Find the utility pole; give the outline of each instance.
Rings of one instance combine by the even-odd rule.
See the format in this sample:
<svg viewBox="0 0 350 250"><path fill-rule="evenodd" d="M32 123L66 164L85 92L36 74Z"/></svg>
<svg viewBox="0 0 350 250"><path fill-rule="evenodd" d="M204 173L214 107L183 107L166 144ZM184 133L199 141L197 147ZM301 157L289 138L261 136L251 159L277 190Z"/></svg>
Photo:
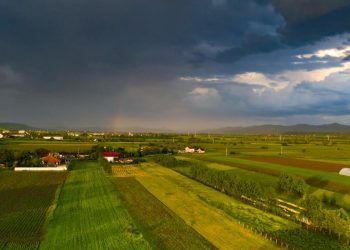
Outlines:
<svg viewBox="0 0 350 250"><path fill-rule="evenodd" d="M226 158L228 155L228 147L226 143Z"/></svg>
<svg viewBox="0 0 350 250"><path fill-rule="evenodd" d="M281 156L283 153L283 145L281 145L280 154Z"/></svg>

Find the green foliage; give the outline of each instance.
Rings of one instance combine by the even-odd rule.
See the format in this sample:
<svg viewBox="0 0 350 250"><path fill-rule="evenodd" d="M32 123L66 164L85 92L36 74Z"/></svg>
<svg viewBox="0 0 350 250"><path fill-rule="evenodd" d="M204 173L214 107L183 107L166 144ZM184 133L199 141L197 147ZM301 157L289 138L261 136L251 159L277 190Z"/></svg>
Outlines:
<svg viewBox="0 0 350 250"><path fill-rule="evenodd" d="M39 148L35 150L34 149L34 153L39 157L43 157L47 156L50 152L50 151L44 148Z"/></svg>
<svg viewBox="0 0 350 250"><path fill-rule="evenodd" d="M315 196L309 195L305 197L303 204L307 210L304 213L307 217L311 219L314 227L324 230L330 234L335 235L340 239L344 239L349 242L350 238L350 222L347 213L343 209L335 210L328 210L322 208L322 201Z"/></svg>
<svg viewBox="0 0 350 250"><path fill-rule="evenodd" d="M260 183L250 180L234 174L234 173L226 171L220 171L213 169L209 168L203 164L199 163L191 163L190 172L190 177L199 181L218 190L222 191L232 196L239 197L239 198L243 195L252 198L262 198L268 196L267 189L261 186Z"/></svg>
<svg viewBox="0 0 350 250"><path fill-rule="evenodd" d="M4 164L7 167L12 167L15 161L15 156L13 151L12 150L4 149L0 149L0 164Z"/></svg>
<svg viewBox="0 0 350 250"><path fill-rule="evenodd" d="M306 209L305 214L307 217L311 217L316 213L322 209L322 201L317 197L313 195L307 195L304 200L303 203L303 205L305 208Z"/></svg>
<svg viewBox="0 0 350 250"><path fill-rule="evenodd" d="M279 177L278 186L279 190L283 192L290 193L297 195L301 197L302 197L306 194L308 187L304 180L304 179L301 178L290 174L284 173L282 173Z"/></svg>
<svg viewBox="0 0 350 250"><path fill-rule="evenodd" d="M178 166L178 161L174 156L168 155L155 155L152 159L157 163L166 167L172 168Z"/></svg>
<svg viewBox="0 0 350 250"><path fill-rule="evenodd" d="M43 163L40 157L34 152L27 151L23 151L19 157L17 165L21 167L42 167L43 165Z"/></svg>

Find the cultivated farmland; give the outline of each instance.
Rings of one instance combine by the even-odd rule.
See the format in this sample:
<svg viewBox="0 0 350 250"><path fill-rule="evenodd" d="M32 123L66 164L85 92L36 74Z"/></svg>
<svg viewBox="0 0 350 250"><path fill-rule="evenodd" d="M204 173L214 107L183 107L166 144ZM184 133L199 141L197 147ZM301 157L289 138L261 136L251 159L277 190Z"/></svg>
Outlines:
<svg viewBox="0 0 350 250"><path fill-rule="evenodd" d="M49 220L45 228L46 232L45 238L40 247L42 249L150 249L149 245L135 225L126 209L121 203L112 185L106 176L101 167L97 162L80 161L73 163L72 170L62 190L57 203L57 207L53 215Z"/></svg>
<svg viewBox="0 0 350 250"><path fill-rule="evenodd" d="M248 160L258 161L263 162L277 164L296 167L301 168L311 169L320 171L335 172L337 173L342 169L347 167L347 165L341 164L331 163L327 162L315 161L300 159L296 159L281 157L249 157Z"/></svg>
<svg viewBox="0 0 350 250"><path fill-rule="evenodd" d="M15 155L20 155L23 150L34 150L42 147L54 152L84 152L90 158L99 161L73 161L69 175L58 197L57 187L64 181L59 179L47 212L38 219L40 226L39 236L25 236L23 241L13 239L14 233L0 242L0 250L5 244L7 249L20 247L24 248L61 249L104 249L108 248L129 249L208 249L212 248L229 249L235 248L252 249L273 249L279 247L293 249L350 249L346 244L344 223L349 222L350 202L350 188L349 177L338 175L338 169L350 165L350 139L344 136L331 144L322 137L314 137L315 142L305 144L300 136L283 138L289 146L283 146L283 156L280 155L282 141L277 137L241 136L219 136L197 135L196 137L184 135L152 135L145 137L135 137L123 142L105 140L100 142L87 141L83 142L66 141L60 142L51 141L7 139L1 142L0 148L7 148L15 151ZM322 216L340 215L328 218L342 218L328 225L339 224L328 231L317 226L309 228L305 224L301 227L301 221L306 221L307 217L304 203L309 195L317 197L322 204ZM309 186L304 196L279 190L279 182L281 173L303 178ZM120 150L127 153L125 157L135 158L134 164L109 164L96 157L97 148L104 150ZM10 188L27 182L26 177L36 174L48 175L56 173L16 173L4 168L0 170L0 176L11 174L23 174L24 183L6 183L9 203L15 196L19 205L26 200ZM206 154L181 154L177 152L187 146L195 146L205 149ZM173 157L168 154L174 154L179 163L175 167L157 161L157 157ZM210 170L208 175L193 172L193 168L202 166ZM228 175L236 177L226 179L225 185L219 186L217 180ZM293 210L302 214L298 216L293 216ZM231 193L242 188L243 193ZM6 213L1 215L0 221L7 217ZM108 169L108 173L103 171L101 164ZM33 192L25 187L18 186L28 192ZM341 226L338 236L335 230ZM0 190L0 194L4 197L5 192ZM164 165L164 167L154 163L154 161ZM263 188L259 194L259 186Z"/></svg>
<svg viewBox="0 0 350 250"><path fill-rule="evenodd" d="M255 172L274 176L278 176L281 172L285 172L303 177L307 183L313 186L331 191L343 193L350 194L350 185L349 178L345 176L342 176L337 173L332 172L318 171L313 169L303 168L271 163L255 161L244 158L230 157L221 156L212 154L214 155L197 157L194 157L211 163L221 163L225 165L231 166L244 169Z"/></svg>
<svg viewBox="0 0 350 250"><path fill-rule="evenodd" d="M152 245L154 249L215 249L212 245L168 208L150 193L137 181L133 178L114 178L114 184L118 191L119 195L125 203L130 212L147 239Z"/></svg>
<svg viewBox="0 0 350 250"><path fill-rule="evenodd" d="M42 239L44 233L43 228L48 212L55 198L55 194L57 189L65 180L67 173L39 173L23 172L1 171L0 176L0 244L7 249L17 248L36 249Z"/></svg>
<svg viewBox="0 0 350 250"><path fill-rule="evenodd" d="M237 222L230 219L221 211L204 202L201 198L203 196L220 197L220 193L213 190L201 184L191 180L171 170L155 164L144 164L143 169L150 175L136 177L143 186L150 192L165 204L188 224L190 225L214 245L220 249L229 249L232 247L249 249L258 248L272 249L277 248L273 243L245 228Z"/></svg>

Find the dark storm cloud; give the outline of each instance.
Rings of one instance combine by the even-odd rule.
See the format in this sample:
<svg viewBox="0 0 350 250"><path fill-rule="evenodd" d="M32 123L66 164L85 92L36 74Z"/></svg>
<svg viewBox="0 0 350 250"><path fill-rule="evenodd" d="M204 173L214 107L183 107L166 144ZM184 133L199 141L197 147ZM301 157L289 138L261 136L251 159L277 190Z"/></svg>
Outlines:
<svg viewBox="0 0 350 250"><path fill-rule="evenodd" d="M240 46L231 48L224 51L218 53L216 59L219 62L233 62L237 61L245 56L257 53L265 53L273 51L284 47L280 40L278 36L266 35L249 34L244 39Z"/></svg>
<svg viewBox="0 0 350 250"><path fill-rule="evenodd" d="M112 1L108 0L96 1L69 1L65 0L55 1L44 1L40 0L26 1L15 1L5 0L0 3L0 32L2 49L1 54L2 63L11 63L34 67L39 66L45 69L52 69L51 67L58 69L66 69L70 67L86 69L87 64L99 62L117 65L121 67L130 67L146 61L154 61L146 52L156 49L169 48L173 46L186 50L202 41L224 44L239 43L244 36L248 23L253 22L270 24L275 22L275 17L263 7L253 1L229 1L222 6L216 6L210 0L172 1Z"/></svg>
<svg viewBox="0 0 350 250"><path fill-rule="evenodd" d="M178 81L179 77L198 73L203 74L238 73L254 67L251 61L243 62L249 56L262 55L281 49L287 49L291 46L300 46L328 35L337 34L349 30L347 14L349 10L345 0L338 0L331 4L325 2L324 7L316 11L301 4L305 0L288 1L282 6L278 4L278 0L173 0L126 0L122 1L106 0L33 0L29 1L11 0L1 0L0 5L0 106L12 105L10 109L0 109L0 120L27 122L37 124L81 124L96 125L109 123L115 116L121 115L136 118L171 116L178 117L185 116L189 117L198 110L190 105L207 107L200 112L210 118L214 112L231 115L230 105L235 104L238 114L247 107L255 108L244 113L256 114L257 108L247 102L252 86L237 89L238 94L234 96L227 96L219 90L209 89L210 99L203 95L199 97L194 94L206 91L202 89L192 90L198 85ZM268 65L262 57L259 62L266 71L281 69L283 63L275 67ZM296 18L299 14L298 8L305 10L301 18ZM227 107L219 107L223 102Z"/></svg>
<svg viewBox="0 0 350 250"><path fill-rule="evenodd" d="M276 10L284 19L284 23L280 23L280 25L276 30L276 34L253 34L246 37L242 44L238 46L234 46L217 54L217 60L221 62L234 62L248 55L259 53L264 53L280 49L287 46L300 46L317 41L325 37L339 34L350 31L350 0L337 0L333 1L323 0L273 0L269 1L260 1L263 3L271 2Z"/></svg>
<svg viewBox="0 0 350 250"><path fill-rule="evenodd" d="M285 25L279 28L279 32L281 35L281 39L283 43L291 46L300 46L317 41L325 37L340 34L349 31L350 27L350 0L296 0L271 0L277 12L281 14L285 21Z"/></svg>

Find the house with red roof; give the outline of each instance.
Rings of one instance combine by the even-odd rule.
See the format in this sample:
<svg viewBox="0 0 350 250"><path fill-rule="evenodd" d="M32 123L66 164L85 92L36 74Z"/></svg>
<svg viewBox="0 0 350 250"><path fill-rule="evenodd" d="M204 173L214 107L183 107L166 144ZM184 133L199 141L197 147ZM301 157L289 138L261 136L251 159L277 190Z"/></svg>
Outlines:
<svg viewBox="0 0 350 250"><path fill-rule="evenodd" d="M103 152L102 154L103 158L107 160L109 162L113 162L120 157L120 153L118 152Z"/></svg>
<svg viewBox="0 0 350 250"><path fill-rule="evenodd" d="M59 159L50 154L46 156L41 158L43 163L47 166L51 167L56 166L57 166L62 162Z"/></svg>

